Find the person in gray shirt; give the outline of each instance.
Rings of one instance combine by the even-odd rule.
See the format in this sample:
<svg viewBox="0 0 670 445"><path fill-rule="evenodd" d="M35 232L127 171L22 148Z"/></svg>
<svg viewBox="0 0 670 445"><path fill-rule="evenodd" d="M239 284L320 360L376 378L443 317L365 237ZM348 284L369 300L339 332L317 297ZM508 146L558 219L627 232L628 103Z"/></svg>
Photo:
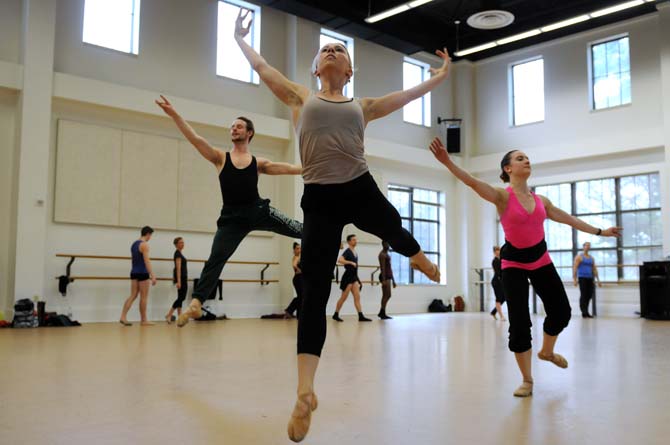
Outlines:
<svg viewBox="0 0 670 445"><path fill-rule="evenodd" d="M291 81L270 65L243 39L249 32L253 16L245 23L250 11L240 9L235 28L235 39L252 67L277 98L290 108L298 139L305 186L301 202L304 218L302 253L304 300L298 323L298 399L288 425L289 439L298 442L306 437L317 402L314 392L314 379L326 335L326 307L330 293L332 272L338 257L338 247L344 226L349 223L388 242L395 252L410 258L410 264L436 282L440 281L440 268L428 259L413 236L402 227L400 215L379 189L369 172L364 155L364 132L368 123L387 115L429 92L447 78L451 59L445 49L436 53L444 61L440 69L431 69L432 77L411 89L395 92L376 98L349 99L343 95L343 89L354 73L347 49L342 44L330 43L322 47L314 59L312 73L320 79L321 88L316 92Z"/></svg>

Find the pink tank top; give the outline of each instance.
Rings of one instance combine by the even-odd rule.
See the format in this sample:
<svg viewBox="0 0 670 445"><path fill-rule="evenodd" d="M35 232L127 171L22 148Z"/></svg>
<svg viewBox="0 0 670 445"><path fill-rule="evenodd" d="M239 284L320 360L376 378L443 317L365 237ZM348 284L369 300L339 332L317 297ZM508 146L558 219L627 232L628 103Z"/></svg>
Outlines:
<svg viewBox="0 0 670 445"><path fill-rule="evenodd" d="M509 194L509 199L505 210L500 219L505 235L506 241L516 248L521 249L532 247L541 242L544 238L544 221L547 217L546 210L541 199L532 192L535 202L535 208L531 214L520 203L511 187L507 187L506 190ZM547 250L538 260L531 263L523 263L502 259L502 269L511 268L518 268L526 270L534 270L547 265L552 262Z"/></svg>

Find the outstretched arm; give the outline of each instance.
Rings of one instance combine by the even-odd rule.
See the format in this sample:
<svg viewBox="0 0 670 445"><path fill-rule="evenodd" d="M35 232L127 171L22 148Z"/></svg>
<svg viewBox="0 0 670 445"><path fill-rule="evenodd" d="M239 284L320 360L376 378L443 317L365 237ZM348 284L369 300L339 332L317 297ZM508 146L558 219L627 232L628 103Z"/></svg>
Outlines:
<svg viewBox="0 0 670 445"><path fill-rule="evenodd" d="M474 177L466 171L457 166L450 157L446 149L439 138L435 138L430 145L430 149L437 160L447 167L450 172L466 185L471 188L481 197L499 207L503 206L506 192L503 189L494 187L483 181Z"/></svg>
<svg viewBox="0 0 670 445"><path fill-rule="evenodd" d="M198 151L203 157L218 167L223 164L223 158L220 151L216 149L208 143L208 141L198 135L195 131L176 111L170 102L161 94L161 100L155 100L156 104L170 117L171 117L181 132L186 138Z"/></svg>
<svg viewBox="0 0 670 445"><path fill-rule="evenodd" d="M436 54L443 59L443 65L438 69L430 68L431 78L412 88L406 90L394 92L378 98L365 98L360 101L362 106L366 123L385 116L401 108L410 102L424 95L429 92L448 77L451 60L445 47L443 51L437 50Z"/></svg>
<svg viewBox="0 0 670 445"><path fill-rule="evenodd" d="M309 89L303 86L289 80L281 73L273 67L244 40L250 29L253 19L253 15L252 11L240 9L236 22L234 38L252 67L277 98L285 104L293 108L300 108L309 95ZM251 11L252 15L246 27L242 24Z"/></svg>
<svg viewBox="0 0 670 445"><path fill-rule="evenodd" d="M275 175L302 175L302 167L297 165L290 164L281 162L272 162L267 159L263 158L257 158L258 172L262 174Z"/></svg>
<svg viewBox="0 0 670 445"><path fill-rule="evenodd" d="M545 207L548 218L554 221L568 225L583 232L595 235L613 237L620 236L622 228L618 227L612 227L605 229L597 228L576 217L569 214L557 207L553 205L549 199L543 196L538 195L542 200Z"/></svg>

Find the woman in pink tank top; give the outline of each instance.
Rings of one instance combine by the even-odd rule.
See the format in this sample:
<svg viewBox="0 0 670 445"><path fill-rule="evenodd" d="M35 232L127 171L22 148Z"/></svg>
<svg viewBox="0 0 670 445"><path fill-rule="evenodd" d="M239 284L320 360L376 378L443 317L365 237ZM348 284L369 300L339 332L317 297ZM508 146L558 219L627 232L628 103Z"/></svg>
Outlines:
<svg viewBox="0 0 670 445"><path fill-rule="evenodd" d="M571 309L565 289L548 253L544 235L544 220L548 218L557 222L567 224L580 231L601 236L619 236L621 229L615 226L604 230L594 227L554 206L548 198L532 193L527 181L531 173L530 161L523 151L512 150L502 158L500 179L511 185L505 189L492 186L474 177L453 163L440 139L436 138L430 145L430 149L438 161L445 165L450 172L484 199L496 205L505 234L506 241L501 250L502 266L502 283L508 305L509 331L509 349L514 352L523 378L522 384L515 390L514 395L520 397L531 396L533 389L533 381L531 369L532 348L531 328L532 324L528 304L529 280L542 300L546 314L543 327L544 333L542 347L538 354L539 359L551 362L562 368L568 368L568 361L553 350L559 333L567 326L571 316Z"/></svg>

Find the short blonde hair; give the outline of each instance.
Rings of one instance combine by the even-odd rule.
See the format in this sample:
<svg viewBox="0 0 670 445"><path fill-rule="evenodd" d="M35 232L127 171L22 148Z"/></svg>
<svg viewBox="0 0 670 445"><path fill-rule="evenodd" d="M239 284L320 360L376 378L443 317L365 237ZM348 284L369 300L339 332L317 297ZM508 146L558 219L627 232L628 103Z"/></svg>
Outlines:
<svg viewBox="0 0 670 445"><path fill-rule="evenodd" d="M322 47L321 47L315 56L312 63L311 70L311 74L316 77L316 72L318 68L319 57L322 49L324 48ZM350 68L351 68L353 73L353 68L351 56L346 46L340 43L336 43L336 45L338 45L344 48L346 54L349 62Z"/></svg>

